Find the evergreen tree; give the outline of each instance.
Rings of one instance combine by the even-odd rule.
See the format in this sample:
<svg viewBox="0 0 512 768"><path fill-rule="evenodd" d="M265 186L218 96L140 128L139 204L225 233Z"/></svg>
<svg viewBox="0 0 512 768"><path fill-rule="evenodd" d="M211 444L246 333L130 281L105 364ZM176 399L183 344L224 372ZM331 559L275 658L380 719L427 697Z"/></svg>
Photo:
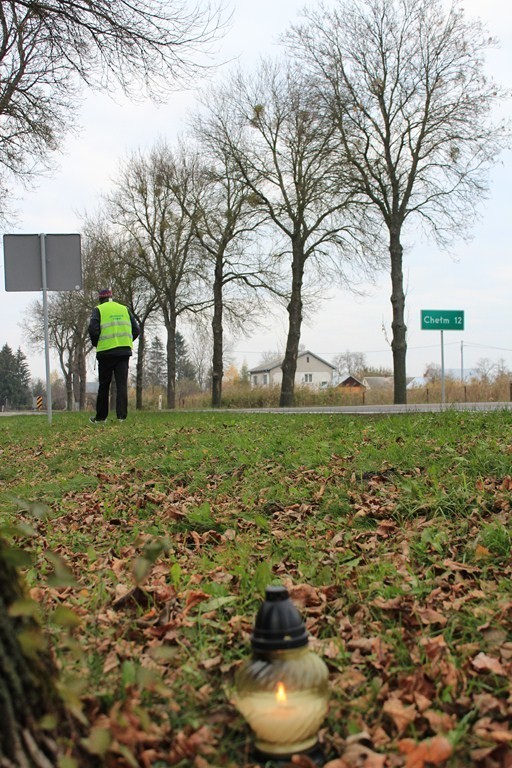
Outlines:
<svg viewBox="0 0 512 768"><path fill-rule="evenodd" d="M188 352L186 342L183 336L178 331L176 334L176 377L177 381L189 380L191 381L195 380L195 369L188 356Z"/></svg>
<svg viewBox="0 0 512 768"><path fill-rule="evenodd" d="M6 343L0 351L0 407L20 408L29 406L31 397L30 394L30 374L25 354L19 348L15 355Z"/></svg>
<svg viewBox="0 0 512 768"><path fill-rule="evenodd" d="M166 387L166 374L167 368L163 343L157 335L152 341L147 351L145 366L145 381L147 386L154 387Z"/></svg>
<svg viewBox="0 0 512 768"><path fill-rule="evenodd" d="M248 365L245 359L240 370L239 375L240 379L240 383L243 385L248 385L250 382L250 377Z"/></svg>
<svg viewBox="0 0 512 768"><path fill-rule="evenodd" d="M18 348L15 358L16 362L17 379L21 390L24 392L24 397L26 402L30 395L31 376L30 371L25 354L22 352L21 348Z"/></svg>

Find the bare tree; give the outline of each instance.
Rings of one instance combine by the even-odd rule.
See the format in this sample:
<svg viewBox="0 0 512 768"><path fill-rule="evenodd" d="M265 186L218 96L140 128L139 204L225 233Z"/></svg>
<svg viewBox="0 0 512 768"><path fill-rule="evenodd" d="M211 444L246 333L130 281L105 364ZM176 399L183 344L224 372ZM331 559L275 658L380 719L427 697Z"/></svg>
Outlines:
<svg viewBox="0 0 512 768"><path fill-rule="evenodd" d="M167 334L167 408L175 408L176 378L176 338L178 318L186 313L199 311L210 303L209 297L204 297L199 288L201 282L200 263L195 236L197 213L182 202L189 199L187 189L194 184L195 170L183 153L175 154L162 142L146 155L135 153L126 163L109 198L109 215L134 245L134 256L137 273L143 277L151 287L162 315Z"/></svg>
<svg viewBox="0 0 512 768"><path fill-rule="evenodd" d="M90 346L87 331L89 312L88 302L83 292L67 291L66 292L50 293L48 300L48 318L49 344L57 354L66 389L66 410L73 410L76 401L81 411L85 406L86 392L86 356ZM44 349L44 336L43 307L41 301L36 300L29 306L23 322L24 334L31 346L35 349Z"/></svg>
<svg viewBox="0 0 512 768"><path fill-rule="evenodd" d="M81 84L106 91L119 87L130 96L150 95L155 98L163 97L173 87L196 74L201 65L199 57L222 32L221 12L206 4L187 5L179 0L97 0L93 2L78 0L3 0L0 6L0 165L5 179L11 175L29 177L59 148L64 132L74 125L78 92Z"/></svg>
<svg viewBox="0 0 512 768"><path fill-rule="evenodd" d="M212 344L211 323L209 328L205 320L207 313L202 313L199 315L195 315L189 332L188 349L189 358L194 368L197 382L200 389L205 390L211 377L211 367L213 355L212 350Z"/></svg>
<svg viewBox="0 0 512 768"><path fill-rule="evenodd" d="M64 132L73 125L78 87L84 83L96 89L111 90L117 85L130 95L144 93L159 97L176 85L177 79L195 73L198 48L215 38L219 30L219 15L210 9L175 0L3 0L0 4L0 183L4 188L13 176L29 178L58 149ZM68 720L55 680L57 673L50 654L23 648L20 641L23 631L31 622L10 612L12 605L24 595L3 542L0 538L0 695L2 718L0 733L0 763L5 766L55 766L69 756L40 724L47 715L57 723L55 736L65 735L68 744L80 749L80 733ZM85 766L93 762L84 756L79 765ZM3 189L0 214L5 214Z"/></svg>
<svg viewBox="0 0 512 768"><path fill-rule="evenodd" d="M442 374L442 369L440 364L431 362L426 365L423 376L429 381L433 382L437 382L441 380Z"/></svg>
<svg viewBox="0 0 512 768"><path fill-rule="evenodd" d="M147 327L158 310L158 302L155 290L140 270L140 265L137 255L137 243L121 236L101 215L94 218L87 218L84 224L84 234L89 254L88 283L92 295L91 308L96 302L98 289L110 286L116 299L126 304L136 319L140 329L137 346L135 386L136 396L136 409L143 409L144 363Z"/></svg>
<svg viewBox="0 0 512 768"><path fill-rule="evenodd" d="M199 141L198 158L200 165L196 189L191 190L196 198L189 203L184 199L184 203L197 212L195 232L206 262L206 277L212 292L212 315L211 322L213 341L212 366L212 407L220 407L222 398L222 384L224 360L224 339L225 323L247 334L251 315L258 305L256 290L275 284L275 271L271 267L271 260L262 258L254 246L256 231L264 220L262 213L253 203L251 191L226 147L222 135L218 133L215 119L197 115L193 117L194 132Z"/></svg>
<svg viewBox="0 0 512 768"><path fill-rule="evenodd" d="M268 220L270 229L279 240L273 252L276 263L288 261L291 274L291 286L287 289L288 333L283 368L280 406L293 405L295 376L303 315L304 289L308 281L335 276L345 284L363 239L361 229L357 228L351 214L352 193L348 186L339 190L340 157L333 142L332 130L319 118L315 103L310 100L308 87L298 68L281 64L264 63L254 78L239 74L233 77L212 103L212 114L217 120L217 135L222 137L225 147L250 190L253 205L261 210ZM347 268L349 254L354 259Z"/></svg>
<svg viewBox="0 0 512 768"><path fill-rule="evenodd" d="M406 402L406 327L404 318L403 243L404 224L415 214L442 245L447 245L455 235L464 234L474 217L476 205L486 191L488 170L508 140L506 126L492 121L493 110L505 93L484 75L484 52L493 43L479 21L467 21L457 2L445 13L441 0L340 0L331 11L324 6L305 12L306 23L293 27L287 38L291 48L311 77L311 83L332 121L361 200L367 201L387 231L391 270L392 340L395 403Z"/></svg>
<svg viewBox="0 0 512 768"><path fill-rule="evenodd" d="M482 383L487 384L491 383L496 378L497 366L495 362L485 357L477 359L475 366L475 370L477 377Z"/></svg>
<svg viewBox="0 0 512 768"><path fill-rule="evenodd" d="M365 354L360 352L351 352L349 349L344 352L337 355L333 360L333 365L336 367L337 375L351 374L357 377L363 376L367 366Z"/></svg>

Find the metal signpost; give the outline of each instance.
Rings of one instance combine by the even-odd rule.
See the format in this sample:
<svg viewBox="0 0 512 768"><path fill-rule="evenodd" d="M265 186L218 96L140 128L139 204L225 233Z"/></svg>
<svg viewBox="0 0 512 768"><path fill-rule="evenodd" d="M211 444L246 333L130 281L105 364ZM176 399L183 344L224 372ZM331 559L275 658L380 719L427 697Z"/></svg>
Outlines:
<svg viewBox="0 0 512 768"><path fill-rule="evenodd" d="M449 330L464 331L464 310L421 310L421 330L435 330L440 331L441 339L441 372L442 394L442 402L444 405L445 399L445 378L444 355L444 331Z"/></svg>
<svg viewBox="0 0 512 768"><path fill-rule="evenodd" d="M5 291L42 291L43 303L46 373L47 403L48 422L52 422L52 402L50 372L47 290L58 291L80 290L82 285L81 242L79 234L41 234L37 235L3 235L5 271Z"/></svg>

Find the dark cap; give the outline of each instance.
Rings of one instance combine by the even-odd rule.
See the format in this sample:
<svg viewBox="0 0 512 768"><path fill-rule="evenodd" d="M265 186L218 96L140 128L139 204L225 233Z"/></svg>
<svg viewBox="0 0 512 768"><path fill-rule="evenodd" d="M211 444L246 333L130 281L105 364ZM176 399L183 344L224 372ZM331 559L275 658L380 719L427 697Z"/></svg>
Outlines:
<svg viewBox="0 0 512 768"><path fill-rule="evenodd" d="M112 293L111 289L102 289L101 291L100 289L98 294L100 299L105 298L110 298L112 297Z"/></svg>
<svg viewBox="0 0 512 768"><path fill-rule="evenodd" d="M256 617L255 624L251 640L253 651L260 652L282 650L302 647L308 644L308 634L300 613L290 599L286 588L282 586L269 586L266 590L266 601L261 605Z"/></svg>

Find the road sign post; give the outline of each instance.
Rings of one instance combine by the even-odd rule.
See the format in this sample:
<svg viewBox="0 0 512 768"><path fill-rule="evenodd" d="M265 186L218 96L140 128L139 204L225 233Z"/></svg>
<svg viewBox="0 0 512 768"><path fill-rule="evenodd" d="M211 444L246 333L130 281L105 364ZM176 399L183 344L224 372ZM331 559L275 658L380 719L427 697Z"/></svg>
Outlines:
<svg viewBox="0 0 512 768"><path fill-rule="evenodd" d="M421 330L435 330L440 331L441 343L441 376L442 392L441 397L443 405L445 401L445 377L444 354L444 330L464 331L464 310L421 310Z"/></svg>

